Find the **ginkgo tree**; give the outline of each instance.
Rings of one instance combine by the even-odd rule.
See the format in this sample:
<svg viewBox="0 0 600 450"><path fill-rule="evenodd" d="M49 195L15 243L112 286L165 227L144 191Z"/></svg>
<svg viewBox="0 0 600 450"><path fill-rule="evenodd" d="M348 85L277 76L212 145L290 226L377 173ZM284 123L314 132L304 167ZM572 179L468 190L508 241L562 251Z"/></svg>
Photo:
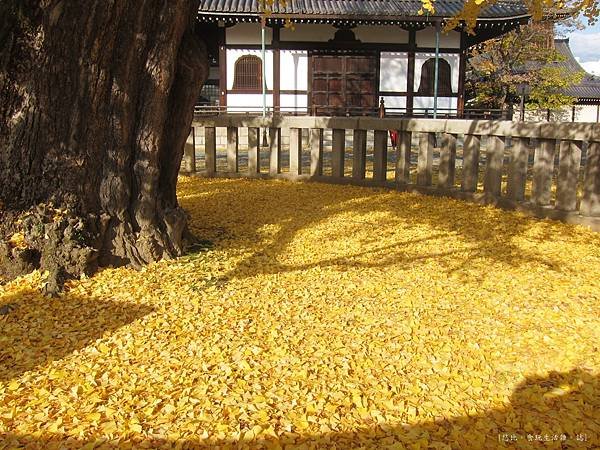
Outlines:
<svg viewBox="0 0 600 450"><path fill-rule="evenodd" d="M577 28L580 22L567 15L532 23L494 39L489 40L471 49L468 66L466 87L469 105L477 107L500 109L506 112L512 110L514 105L519 102L518 85L524 83L530 87L529 100L533 107L544 109L556 109L573 104L575 99L565 94L567 88L581 81L584 72L574 73L559 64L551 64L564 60L564 56L558 53L554 47L555 27L557 23L563 27Z"/></svg>
<svg viewBox="0 0 600 450"><path fill-rule="evenodd" d="M194 102L208 73L208 59L203 40L210 39L195 19L200 0L141 0L133 2L114 0L3 0L0 4L0 255L0 273L11 277L38 267L49 272L47 292L56 292L65 278L93 272L100 266L127 265L138 267L150 262L181 255L192 238L187 231L187 215L177 202L176 183L185 141L193 115ZM448 24L464 21L471 26L481 9L494 1L466 0L462 13ZM593 21L598 15L597 0L577 0L571 5ZM535 18L547 5L547 0L531 0L529 6ZM423 0L423 13L435 11L436 2ZM258 0L267 13L271 0Z"/></svg>

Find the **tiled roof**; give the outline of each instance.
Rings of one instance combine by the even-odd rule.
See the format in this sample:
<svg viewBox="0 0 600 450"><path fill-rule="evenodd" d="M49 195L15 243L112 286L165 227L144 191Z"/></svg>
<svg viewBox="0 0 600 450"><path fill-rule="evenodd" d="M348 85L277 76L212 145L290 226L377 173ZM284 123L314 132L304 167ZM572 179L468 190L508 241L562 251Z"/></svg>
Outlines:
<svg viewBox="0 0 600 450"><path fill-rule="evenodd" d="M600 99L600 77L589 74L582 68L575 58L570 48L568 39L555 39L555 48L558 53L564 57L564 60L551 63L552 67L561 67L572 73L584 72L584 78L579 84L565 90L565 94L575 97L582 98L595 98Z"/></svg>
<svg viewBox="0 0 600 450"><path fill-rule="evenodd" d="M288 0L284 5L275 0L272 14L301 17L316 17L336 19L376 19L380 20L397 19L404 17L417 17L422 7L422 0ZM257 15L260 11L258 0L200 0L199 15ZM483 9L479 19L508 19L527 16L528 12L523 1L515 0L498 0L497 2ZM433 17L449 18L461 12L465 1L455 0L436 0L435 5L436 10Z"/></svg>

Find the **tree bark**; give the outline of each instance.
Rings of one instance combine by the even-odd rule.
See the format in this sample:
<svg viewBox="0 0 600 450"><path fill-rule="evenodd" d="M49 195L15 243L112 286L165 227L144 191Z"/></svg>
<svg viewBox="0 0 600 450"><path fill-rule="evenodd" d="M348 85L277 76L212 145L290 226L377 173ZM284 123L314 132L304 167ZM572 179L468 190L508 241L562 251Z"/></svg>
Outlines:
<svg viewBox="0 0 600 450"><path fill-rule="evenodd" d="M164 258L171 258L183 254L187 218L176 199L176 184L184 146L193 115L193 106L208 72L206 49L194 30L198 0L140 0L136 1L104 0L6 0L0 8L0 125L0 217L5 238L23 233L25 244L4 243L0 248L0 263L14 264L26 247L32 264L47 270L57 279L95 271L98 266L130 264L135 267ZM9 222L17 217L22 219L16 224Z"/></svg>

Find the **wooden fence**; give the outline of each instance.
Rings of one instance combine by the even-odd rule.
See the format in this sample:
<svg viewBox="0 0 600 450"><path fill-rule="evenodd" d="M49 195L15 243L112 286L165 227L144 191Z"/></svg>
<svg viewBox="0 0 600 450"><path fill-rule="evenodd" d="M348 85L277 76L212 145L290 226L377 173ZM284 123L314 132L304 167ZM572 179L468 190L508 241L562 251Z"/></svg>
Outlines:
<svg viewBox="0 0 600 450"><path fill-rule="evenodd" d="M473 120L385 119L363 117L274 117L218 116L195 121L192 127L204 130L203 169L196 171L197 145L186 146L182 170L209 177L264 177L376 186L449 197L521 211L533 216L586 225L600 232L600 125L588 123L543 123ZM227 128L226 166L217 170L217 127ZM243 171L240 165L239 129L248 128L248 144ZM289 129L289 151L282 166L281 129ZM328 151L328 173L324 172L324 133L331 135ZM390 147L389 130L398 131L397 148ZM352 146L347 148L347 133L352 134ZM367 133L372 146L367 157ZM367 176L367 160L372 167ZM266 166L260 162L266 158Z"/></svg>

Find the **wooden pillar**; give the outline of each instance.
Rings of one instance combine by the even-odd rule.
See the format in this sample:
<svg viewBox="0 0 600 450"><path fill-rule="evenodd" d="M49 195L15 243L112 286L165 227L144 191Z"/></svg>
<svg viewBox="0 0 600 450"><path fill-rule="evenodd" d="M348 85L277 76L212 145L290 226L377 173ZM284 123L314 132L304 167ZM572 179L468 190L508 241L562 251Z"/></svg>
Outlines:
<svg viewBox="0 0 600 450"><path fill-rule="evenodd" d="M219 61L219 104L222 110L226 111L227 101L227 65L226 42L226 30L223 26L218 29Z"/></svg>
<svg viewBox="0 0 600 450"><path fill-rule="evenodd" d="M525 193L527 170L529 154L529 147L527 144L527 139L525 138L511 137L511 149L510 160L508 170L507 195L510 199L517 201L523 201L525 197Z"/></svg>
<svg viewBox="0 0 600 450"><path fill-rule="evenodd" d="M409 49L408 54L407 77L407 88L406 109L406 113L409 117L413 115L414 98L414 87L415 65L416 34L416 30L409 30Z"/></svg>
<svg viewBox="0 0 600 450"><path fill-rule="evenodd" d="M486 165L484 181L484 192L493 196L498 197L501 193L502 173L504 154L504 138L500 136L488 136L486 151Z"/></svg>
<svg viewBox="0 0 600 450"><path fill-rule="evenodd" d="M367 135L367 131L363 130L355 129L353 136L353 160L352 175L353 179L359 180L363 180L365 178L366 164L366 153Z"/></svg>
<svg viewBox="0 0 600 450"><path fill-rule="evenodd" d="M556 203L556 209L567 211L575 211L577 208L577 189L582 152L582 142L578 141L565 141L561 141L559 155L559 164L557 184Z"/></svg>
<svg viewBox="0 0 600 450"><path fill-rule="evenodd" d="M313 177L322 176L323 156L323 129L310 129L310 142L311 156L310 175Z"/></svg>
<svg viewBox="0 0 600 450"><path fill-rule="evenodd" d="M478 135L464 134L463 151L463 169L462 190L466 192L476 192L478 184L479 166L480 138Z"/></svg>
<svg viewBox="0 0 600 450"><path fill-rule="evenodd" d="M216 171L216 127L205 127L205 163L207 176L211 177L215 175Z"/></svg>
<svg viewBox="0 0 600 450"><path fill-rule="evenodd" d="M274 25L272 32L272 39L273 61L273 112L280 112L281 101L280 100L280 78L281 74L280 63L280 25Z"/></svg>
<svg viewBox="0 0 600 450"><path fill-rule="evenodd" d="M440 150L440 161L438 177L438 186L444 189L449 189L453 188L455 179L456 142L458 137L455 134L445 133L442 138L442 144Z"/></svg>
<svg viewBox="0 0 600 450"><path fill-rule="evenodd" d="M395 179L396 183L401 184L406 184L410 183L411 148L412 142L412 133L408 131L398 131L398 145L396 151L397 153Z"/></svg>
<svg viewBox="0 0 600 450"><path fill-rule="evenodd" d="M459 70L458 87L457 114L459 118L464 118L465 94L465 87L466 67L467 55L466 32L461 30L460 43Z"/></svg>
<svg viewBox="0 0 600 450"><path fill-rule="evenodd" d="M583 195L580 207L581 214L589 216L600 216L600 142L588 142L583 189Z"/></svg>
<svg viewBox="0 0 600 450"><path fill-rule="evenodd" d="M332 177L343 178L344 174L344 165L345 143L345 129L332 129Z"/></svg>
<svg viewBox="0 0 600 450"><path fill-rule="evenodd" d="M419 135L419 150L417 164L417 185L422 186L430 186L432 183L433 155L435 133L429 132L421 132Z"/></svg>
<svg viewBox="0 0 600 450"><path fill-rule="evenodd" d="M312 84L313 80L314 60L312 51L308 50L308 59L307 63L308 67L307 92L307 113L310 115L316 115L316 113L313 102L313 88Z"/></svg>
<svg viewBox="0 0 600 450"><path fill-rule="evenodd" d="M549 139L539 139L538 144L535 150L533 169L533 180L531 201L536 205L545 206L550 204L551 200L551 193L552 177L554 168L555 140Z"/></svg>
<svg viewBox="0 0 600 450"><path fill-rule="evenodd" d="M373 177L374 181L385 181L387 177L387 148L388 132L385 130L374 130L374 156Z"/></svg>

